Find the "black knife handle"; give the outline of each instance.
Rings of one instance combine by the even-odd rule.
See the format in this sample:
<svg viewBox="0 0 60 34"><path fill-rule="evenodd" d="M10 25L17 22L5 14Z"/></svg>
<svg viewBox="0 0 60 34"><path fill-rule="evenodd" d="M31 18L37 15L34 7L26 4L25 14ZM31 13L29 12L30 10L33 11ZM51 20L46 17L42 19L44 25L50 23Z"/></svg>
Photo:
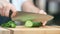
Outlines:
<svg viewBox="0 0 60 34"><path fill-rule="evenodd" d="M13 12L10 10L9 15L9 17L10 19Z"/></svg>

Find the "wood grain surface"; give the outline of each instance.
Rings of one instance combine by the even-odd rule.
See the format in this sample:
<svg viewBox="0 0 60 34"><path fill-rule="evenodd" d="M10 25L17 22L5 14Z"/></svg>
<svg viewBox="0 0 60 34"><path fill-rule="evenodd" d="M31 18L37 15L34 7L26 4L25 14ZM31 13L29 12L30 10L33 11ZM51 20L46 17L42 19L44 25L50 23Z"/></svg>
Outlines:
<svg viewBox="0 0 60 34"><path fill-rule="evenodd" d="M60 26L55 26L57 27L53 26L49 26L36 28L27 28L23 26L18 26L15 28L7 28L13 32L13 34L60 34Z"/></svg>
<svg viewBox="0 0 60 34"><path fill-rule="evenodd" d="M10 30L0 27L0 34L10 34Z"/></svg>

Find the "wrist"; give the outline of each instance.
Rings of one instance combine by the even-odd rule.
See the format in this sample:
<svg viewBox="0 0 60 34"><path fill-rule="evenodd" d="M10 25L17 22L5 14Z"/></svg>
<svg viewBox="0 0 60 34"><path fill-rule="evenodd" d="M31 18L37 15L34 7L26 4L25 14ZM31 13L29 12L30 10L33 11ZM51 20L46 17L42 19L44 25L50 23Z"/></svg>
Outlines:
<svg viewBox="0 0 60 34"><path fill-rule="evenodd" d="M46 16L46 12L44 10L40 10L39 13L40 14L45 14Z"/></svg>

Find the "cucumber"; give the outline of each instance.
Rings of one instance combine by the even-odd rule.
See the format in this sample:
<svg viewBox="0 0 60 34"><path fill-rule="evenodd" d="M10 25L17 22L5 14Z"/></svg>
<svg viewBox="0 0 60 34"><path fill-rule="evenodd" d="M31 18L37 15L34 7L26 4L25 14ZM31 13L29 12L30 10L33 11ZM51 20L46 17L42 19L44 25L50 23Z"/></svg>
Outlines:
<svg viewBox="0 0 60 34"><path fill-rule="evenodd" d="M2 24L1 23L1 27L8 28L15 28L16 26L16 25L13 21L9 21L9 22Z"/></svg>
<svg viewBox="0 0 60 34"><path fill-rule="evenodd" d="M33 27L37 27L42 26L42 23L38 22L33 22Z"/></svg>
<svg viewBox="0 0 60 34"><path fill-rule="evenodd" d="M42 23L40 22L34 22L29 20L25 22L25 27L38 27L42 26Z"/></svg>
<svg viewBox="0 0 60 34"><path fill-rule="evenodd" d="M16 26L17 25L12 23L10 26L11 28L15 28Z"/></svg>
<svg viewBox="0 0 60 34"><path fill-rule="evenodd" d="M33 25L32 21L26 21L25 24L26 27L32 27Z"/></svg>

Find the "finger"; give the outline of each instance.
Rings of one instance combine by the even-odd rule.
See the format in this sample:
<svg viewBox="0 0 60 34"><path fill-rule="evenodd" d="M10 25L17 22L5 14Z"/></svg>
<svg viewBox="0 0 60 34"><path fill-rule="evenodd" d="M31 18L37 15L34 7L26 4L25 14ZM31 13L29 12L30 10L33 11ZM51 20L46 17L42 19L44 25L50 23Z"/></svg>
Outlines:
<svg viewBox="0 0 60 34"><path fill-rule="evenodd" d="M1 13L2 11L2 16L6 15L5 14L4 11L4 7L0 10L2 10Z"/></svg>
<svg viewBox="0 0 60 34"><path fill-rule="evenodd" d="M46 20L45 23L44 21L42 25L45 26L47 22Z"/></svg>
<svg viewBox="0 0 60 34"><path fill-rule="evenodd" d="M9 17L9 15L10 7L8 6L6 6L4 10L5 10L5 16L8 17Z"/></svg>
<svg viewBox="0 0 60 34"><path fill-rule="evenodd" d="M4 7L3 6L2 2L1 4L0 2L0 8Z"/></svg>
<svg viewBox="0 0 60 34"><path fill-rule="evenodd" d="M43 10L40 10L41 11L38 13L42 14L46 14L44 15L48 14Z"/></svg>
<svg viewBox="0 0 60 34"><path fill-rule="evenodd" d="M0 8L0 12L1 16L4 16L4 8Z"/></svg>
<svg viewBox="0 0 60 34"><path fill-rule="evenodd" d="M2 15L2 8L0 8L0 15Z"/></svg>
<svg viewBox="0 0 60 34"><path fill-rule="evenodd" d="M0 12L1 16L4 16L4 9L3 11L4 8L2 3L0 3Z"/></svg>
<svg viewBox="0 0 60 34"><path fill-rule="evenodd" d="M12 18L16 16L17 12L13 12L11 16Z"/></svg>
<svg viewBox="0 0 60 34"><path fill-rule="evenodd" d="M11 17L12 17L16 16L17 12L14 6L12 4L11 7L12 12L13 12Z"/></svg>

